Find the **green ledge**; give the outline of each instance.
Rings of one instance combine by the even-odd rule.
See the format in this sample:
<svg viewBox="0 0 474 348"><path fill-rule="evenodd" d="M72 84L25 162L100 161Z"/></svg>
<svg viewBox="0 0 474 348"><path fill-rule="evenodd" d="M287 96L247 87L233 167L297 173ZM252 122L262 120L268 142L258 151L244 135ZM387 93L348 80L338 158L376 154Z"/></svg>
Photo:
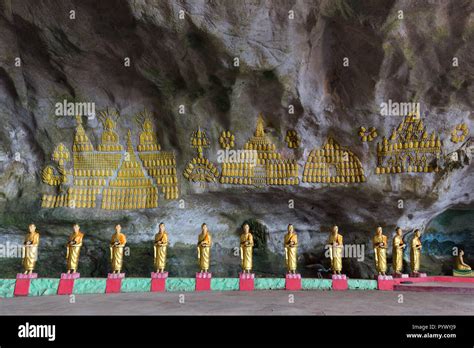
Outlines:
<svg viewBox="0 0 474 348"><path fill-rule="evenodd" d="M166 291L194 291L195 289L195 279L193 278L168 278L166 282Z"/></svg>
<svg viewBox="0 0 474 348"><path fill-rule="evenodd" d="M348 279L348 289L355 290L376 290L377 288L377 282L376 280L358 279Z"/></svg>
<svg viewBox="0 0 474 348"><path fill-rule="evenodd" d="M127 293L128 292L150 292L151 286L151 279L149 278L125 278L122 280L121 287L121 292Z"/></svg>
<svg viewBox="0 0 474 348"><path fill-rule="evenodd" d="M268 290L285 289L285 279L281 278L255 278L255 280L254 285L256 290Z"/></svg>
<svg viewBox="0 0 474 348"><path fill-rule="evenodd" d="M106 279L100 278L80 278L75 280L74 285L73 294L92 294L105 293L106 283Z"/></svg>
<svg viewBox="0 0 474 348"><path fill-rule="evenodd" d="M5 298L9 298L14 296L14 291L16 280L14 279L0 279L0 299L1 297Z"/></svg>
<svg viewBox="0 0 474 348"><path fill-rule="evenodd" d="M239 290L239 279L237 278L212 278L211 281L211 290L216 291L218 291Z"/></svg>
<svg viewBox="0 0 474 348"><path fill-rule="evenodd" d="M31 279L29 291L29 296L34 296L53 295L57 294L57 290L59 285L59 279L43 278L38 278L36 279Z"/></svg>
<svg viewBox="0 0 474 348"><path fill-rule="evenodd" d="M302 278L302 289L305 290L316 290L314 289L321 290L331 290L332 288L332 280L328 279L310 278Z"/></svg>

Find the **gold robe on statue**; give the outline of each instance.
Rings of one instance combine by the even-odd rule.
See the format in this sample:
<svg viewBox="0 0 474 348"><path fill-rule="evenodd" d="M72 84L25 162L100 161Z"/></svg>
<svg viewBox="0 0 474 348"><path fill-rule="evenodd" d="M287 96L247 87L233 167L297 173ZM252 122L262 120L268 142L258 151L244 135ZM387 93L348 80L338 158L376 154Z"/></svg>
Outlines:
<svg viewBox="0 0 474 348"><path fill-rule="evenodd" d="M401 273L403 269L403 255L404 249L402 246L404 242L401 236L396 235L393 239L392 256L392 260L393 272L396 273Z"/></svg>
<svg viewBox="0 0 474 348"><path fill-rule="evenodd" d="M210 233L205 234L201 233L199 236L198 241L197 252L198 250L198 261L200 266L200 270L205 270L206 272L209 268L210 264L210 258L211 238ZM202 243L206 243L207 245L206 247L202 246Z"/></svg>
<svg viewBox="0 0 474 348"><path fill-rule="evenodd" d="M84 235L83 233L79 231L76 236L76 234L75 233L71 234L68 241L70 242L74 241L76 243L74 244L67 244L67 251L66 255L67 263L67 270L72 270L77 271L78 267L80 252L82 246L82 242Z"/></svg>
<svg viewBox="0 0 474 348"><path fill-rule="evenodd" d="M124 247L126 243L126 236L122 233L119 234L115 233L112 237L110 245L111 257L111 261L112 271L116 272L120 272L122 270L123 262L123 255ZM115 241L120 243L118 245L114 245Z"/></svg>
<svg viewBox="0 0 474 348"><path fill-rule="evenodd" d="M240 240L240 246L241 264L242 268L244 271L248 271L252 270L252 266L253 248L254 244L253 237L251 233L246 234L248 235L243 234L241 235Z"/></svg>
<svg viewBox="0 0 474 348"><path fill-rule="evenodd" d="M330 250L331 267L332 271L341 272L342 270L342 261L343 239L342 235L338 234L336 239L333 234L331 234L328 243L330 246L329 250ZM334 241L338 243L338 246L333 246Z"/></svg>
<svg viewBox="0 0 474 348"><path fill-rule="evenodd" d="M298 246L297 238L297 234L295 233L287 233L284 238L285 252L287 270L290 271L296 271L297 267L297 244ZM290 244L294 243L292 246Z"/></svg>
<svg viewBox="0 0 474 348"><path fill-rule="evenodd" d="M156 234L155 238L154 253L154 257L155 269L158 270L163 270L165 269L166 261L167 250L168 240L168 236L166 232L162 233L160 232Z"/></svg>
<svg viewBox="0 0 474 348"><path fill-rule="evenodd" d="M459 255L456 257L455 264L455 269L458 270L471 270L471 267L469 265L463 264L462 260L461 255Z"/></svg>
<svg viewBox="0 0 474 348"><path fill-rule="evenodd" d="M418 272L420 268L420 266L421 250L417 247L421 247L421 242L419 238L417 237L413 237L411 244L411 251L410 255L411 267L412 272Z"/></svg>
<svg viewBox="0 0 474 348"><path fill-rule="evenodd" d="M23 266L25 271L33 271L38 257L39 233L35 232L33 233L28 233L25 238L25 243L30 242L32 244L23 246Z"/></svg>
<svg viewBox="0 0 474 348"><path fill-rule="evenodd" d="M377 272L384 273L387 271L387 262L386 258L387 242L387 237L384 235L379 236L377 235L373 237L374 250L375 258L375 264ZM383 247L377 245L382 242L385 243Z"/></svg>

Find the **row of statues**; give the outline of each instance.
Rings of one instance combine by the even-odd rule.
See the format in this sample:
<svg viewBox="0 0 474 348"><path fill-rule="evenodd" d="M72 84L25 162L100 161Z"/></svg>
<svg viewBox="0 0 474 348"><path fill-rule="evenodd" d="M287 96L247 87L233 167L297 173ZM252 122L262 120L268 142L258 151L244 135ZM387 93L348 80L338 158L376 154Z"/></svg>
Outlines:
<svg viewBox="0 0 474 348"><path fill-rule="evenodd" d="M38 249L40 236L34 224L30 224L28 233L25 238L23 264L25 274L31 274L34 270L38 254ZM69 237L66 246L67 273L75 273L78 268L80 252L84 235L78 224L73 224L73 232ZM113 273L120 273L123 267L124 253L124 248L127 242L126 236L122 231L121 225L117 224L110 242L110 260ZM154 267L157 272L161 273L165 272L167 256L168 236L164 223L160 223L154 239ZM206 224L203 223L198 237L197 248L197 256L200 272L209 272L210 264L212 241L211 235ZM251 273L253 266L253 255L254 241L249 224L245 223L242 227L242 233L240 237L240 249L241 265L243 273ZM341 274L342 270L343 244L343 237L339 232L338 226L333 226L328 241L330 262L333 274ZM387 258L388 238L383 234L382 227L378 227L372 241L374 250L375 267L379 275L386 275L387 269ZM298 238L293 225L289 224L284 238L285 262L288 273L295 274L297 267L297 256ZM394 275L400 275L403 270L403 255L406 245L403 239L403 230L397 226L392 245L392 266ZM410 244L410 264L412 273L418 273L420 269L420 263L422 246L420 229L416 229ZM470 266L465 263L463 259L464 252L460 249L455 264L456 270L471 270Z"/></svg>

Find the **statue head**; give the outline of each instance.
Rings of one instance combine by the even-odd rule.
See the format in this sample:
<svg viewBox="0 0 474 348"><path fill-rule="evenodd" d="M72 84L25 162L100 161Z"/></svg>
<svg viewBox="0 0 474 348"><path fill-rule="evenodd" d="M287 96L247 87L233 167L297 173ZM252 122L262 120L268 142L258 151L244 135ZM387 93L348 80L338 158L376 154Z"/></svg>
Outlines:
<svg viewBox="0 0 474 348"><path fill-rule="evenodd" d="M295 232L294 230L294 226L291 224L289 224L287 228L287 230L289 233L293 233Z"/></svg>
<svg viewBox="0 0 474 348"><path fill-rule="evenodd" d="M80 231L80 227L76 222L73 226L73 230L76 234L77 233Z"/></svg>
<svg viewBox="0 0 474 348"><path fill-rule="evenodd" d="M403 231L402 230L400 227L396 227L396 233L398 236L402 236Z"/></svg>
<svg viewBox="0 0 474 348"><path fill-rule="evenodd" d="M332 233L334 234L338 234L338 226L334 225L332 228Z"/></svg>
<svg viewBox="0 0 474 348"><path fill-rule="evenodd" d="M378 226L376 230L376 234L379 236L382 235L382 227L380 226Z"/></svg>
<svg viewBox="0 0 474 348"><path fill-rule="evenodd" d="M162 233L165 232L165 224L162 222L161 221L158 227L159 231L160 232Z"/></svg>
<svg viewBox="0 0 474 348"><path fill-rule="evenodd" d="M458 255L461 256L465 255L464 254L464 251L461 249L459 249Z"/></svg>
<svg viewBox="0 0 474 348"><path fill-rule="evenodd" d="M207 233L208 232L208 228L206 223L203 223L201 227L201 229L203 233Z"/></svg>
<svg viewBox="0 0 474 348"><path fill-rule="evenodd" d="M243 226L243 231L246 235L247 234L251 231L250 230L249 224L245 223Z"/></svg>
<svg viewBox="0 0 474 348"><path fill-rule="evenodd" d="M419 238L421 235L421 233L419 229L415 229L414 233L415 237Z"/></svg>
<svg viewBox="0 0 474 348"><path fill-rule="evenodd" d="M115 227L115 229L116 233L120 233L122 228L121 227L120 223L119 225L118 223Z"/></svg>
<svg viewBox="0 0 474 348"><path fill-rule="evenodd" d="M34 224L30 224L28 227L29 233L34 233L36 230L36 226Z"/></svg>

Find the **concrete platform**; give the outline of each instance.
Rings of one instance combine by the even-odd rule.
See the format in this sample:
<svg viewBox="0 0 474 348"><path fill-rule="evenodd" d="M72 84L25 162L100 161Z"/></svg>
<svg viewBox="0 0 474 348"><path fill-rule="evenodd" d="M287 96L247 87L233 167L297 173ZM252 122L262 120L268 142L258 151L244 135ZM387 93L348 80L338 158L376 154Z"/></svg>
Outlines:
<svg viewBox="0 0 474 348"><path fill-rule="evenodd" d="M474 295L437 293L362 290L334 291L294 291L276 290L270 291L262 290L250 292L229 291L197 292L168 292L126 293L106 295L102 294L59 296L43 296L0 299L0 315L6 315L203 315L472 315L474 311Z"/></svg>

